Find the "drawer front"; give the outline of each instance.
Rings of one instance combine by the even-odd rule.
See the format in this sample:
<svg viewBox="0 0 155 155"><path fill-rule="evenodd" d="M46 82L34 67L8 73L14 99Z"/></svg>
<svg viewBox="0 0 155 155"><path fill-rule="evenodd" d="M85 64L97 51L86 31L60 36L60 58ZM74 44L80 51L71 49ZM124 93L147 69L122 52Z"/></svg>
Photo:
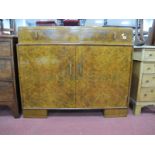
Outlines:
<svg viewBox="0 0 155 155"><path fill-rule="evenodd" d="M149 74L151 75L147 74L143 74L142 77L142 87L155 87L155 74Z"/></svg>
<svg viewBox="0 0 155 155"><path fill-rule="evenodd" d="M12 80L12 64L10 59L0 59L0 80Z"/></svg>
<svg viewBox="0 0 155 155"><path fill-rule="evenodd" d="M99 43L122 45L132 45L132 29L115 28L109 27L108 28L102 27L68 27L58 26L56 27L40 27L32 28L23 27L19 28L18 35L19 39L19 43L94 43L94 44L98 43L101 44Z"/></svg>
<svg viewBox="0 0 155 155"><path fill-rule="evenodd" d="M0 101L13 101L14 100L14 96L13 85L11 82L0 82Z"/></svg>
<svg viewBox="0 0 155 155"><path fill-rule="evenodd" d="M151 49L153 50L150 49L149 50L145 50L144 53L144 60L150 61L148 60L152 61L155 61L155 49Z"/></svg>
<svg viewBox="0 0 155 155"><path fill-rule="evenodd" d="M143 66L143 73L155 73L155 63L144 63Z"/></svg>
<svg viewBox="0 0 155 155"><path fill-rule="evenodd" d="M140 101L155 101L155 88L141 88L139 98Z"/></svg>
<svg viewBox="0 0 155 155"><path fill-rule="evenodd" d="M0 56L11 56L11 42L0 42Z"/></svg>

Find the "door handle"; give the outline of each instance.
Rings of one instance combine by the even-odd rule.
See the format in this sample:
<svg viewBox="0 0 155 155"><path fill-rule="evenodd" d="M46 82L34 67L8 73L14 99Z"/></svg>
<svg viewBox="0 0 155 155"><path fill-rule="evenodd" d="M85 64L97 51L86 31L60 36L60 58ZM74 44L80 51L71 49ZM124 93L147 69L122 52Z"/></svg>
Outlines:
<svg viewBox="0 0 155 155"><path fill-rule="evenodd" d="M83 71L83 67L81 63L79 63L78 66L78 71L80 76L82 76Z"/></svg>
<svg viewBox="0 0 155 155"><path fill-rule="evenodd" d="M72 62L69 62L67 65L66 72L68 77L69 75L71 78L72 74Z"/></svg>
<svg viewBox="0 0 155 155"><path fill-rule="evenodd" d="M70 62L69 65L69 74L71 77L72 73L72 62Z"/></svg>

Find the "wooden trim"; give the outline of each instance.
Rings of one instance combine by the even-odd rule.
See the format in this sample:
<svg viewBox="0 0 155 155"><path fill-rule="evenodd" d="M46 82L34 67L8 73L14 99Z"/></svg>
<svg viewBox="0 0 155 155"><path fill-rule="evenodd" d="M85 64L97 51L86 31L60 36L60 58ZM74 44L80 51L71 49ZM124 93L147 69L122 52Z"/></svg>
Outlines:
<svg viewBox="0 0 155 155"><path fill-rule="evenodd" d="M87 45L92 46L129 46L133 47L133 45L131 44L111 44L99 43L101 44L97 43L63 43L65 42L61 43L62 42L58 43L18 43L17 46L36 46L51 45L69 45L73 46L71 45L84 46L89 46Z"/></svg>

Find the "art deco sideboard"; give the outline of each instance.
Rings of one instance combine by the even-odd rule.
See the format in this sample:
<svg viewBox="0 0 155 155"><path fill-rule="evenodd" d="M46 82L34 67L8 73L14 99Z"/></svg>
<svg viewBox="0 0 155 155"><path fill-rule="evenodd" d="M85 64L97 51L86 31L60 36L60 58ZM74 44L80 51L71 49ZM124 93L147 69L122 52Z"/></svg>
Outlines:
<svg viewBox="0 0 155 155"><path fill-rule="evenodd" d="M18 100L17 95L18 97L17 91L18 91L16 86L17 84L17 76L16 78L17 72L17 62L16 49L17 37L9 35L1 35L0 38L0 106L6 106L10 108L14 116L15 117L19 117L19 111Z"/></svg>
<svg viewBox="0 0 155 155"><path fill-rule="evenodd" d="M47 117L47 109L103 109L104 116L108 117L127 116L128 110L129 95L132 63L132 53L133 49L132 44L132 29L128 28L102 27L65 27L39 27L31 28L23 27L19 28L18 60L19 73L21 93L21 97L24 117Z"/></svg>
<svg viewBox="0 0 155 155"><path fill-rule="evenodd" d="M131 102L133 105L134 109L134 113L135 115L139 115L141 112L142 107L144 107L150 105L155 105L155 47L153 46L144 46L138 47L138 46L134 48L133 60L134 58L133 67L133 75L132 79L131 96Z"/></svg>

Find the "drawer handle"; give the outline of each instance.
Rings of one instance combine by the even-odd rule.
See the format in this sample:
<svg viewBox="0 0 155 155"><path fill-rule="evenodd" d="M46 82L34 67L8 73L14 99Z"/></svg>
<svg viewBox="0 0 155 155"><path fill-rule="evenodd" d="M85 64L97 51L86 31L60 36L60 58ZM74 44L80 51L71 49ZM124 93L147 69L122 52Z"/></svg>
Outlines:
<svg viewBox="0 0 155 155"><path fill-rule="evenodd" d="M39 36L37 31L35 34L36 41L37 39L38 41Z"/></svg>
<svg viewBox="0 0 155 155"><path fill-rule="evenodd" d="M151 77L154 79L155 79L155 77Z"/></svg>
<svg viewBox="0 0 155 155"><path fill-rule="evenodd" d="M147 94L144 94L144 96L147 96Z"/></svg>
<svg viewBox="0 0 155 155"><path fill-rule="evenodd" d="M152 56L152 54L149 54L149 56Z"/></svg>
<svg viewBox="0 0 155 155"><path fill-rule="evenodd" d="M147 70L150 70L152 68L148 67Z"/></svg>
<svg viewBox="0 0 155 155"><path fill-rule="evenodd" d="M146 80L146 83L149 83L149 80Z"/></svg>

